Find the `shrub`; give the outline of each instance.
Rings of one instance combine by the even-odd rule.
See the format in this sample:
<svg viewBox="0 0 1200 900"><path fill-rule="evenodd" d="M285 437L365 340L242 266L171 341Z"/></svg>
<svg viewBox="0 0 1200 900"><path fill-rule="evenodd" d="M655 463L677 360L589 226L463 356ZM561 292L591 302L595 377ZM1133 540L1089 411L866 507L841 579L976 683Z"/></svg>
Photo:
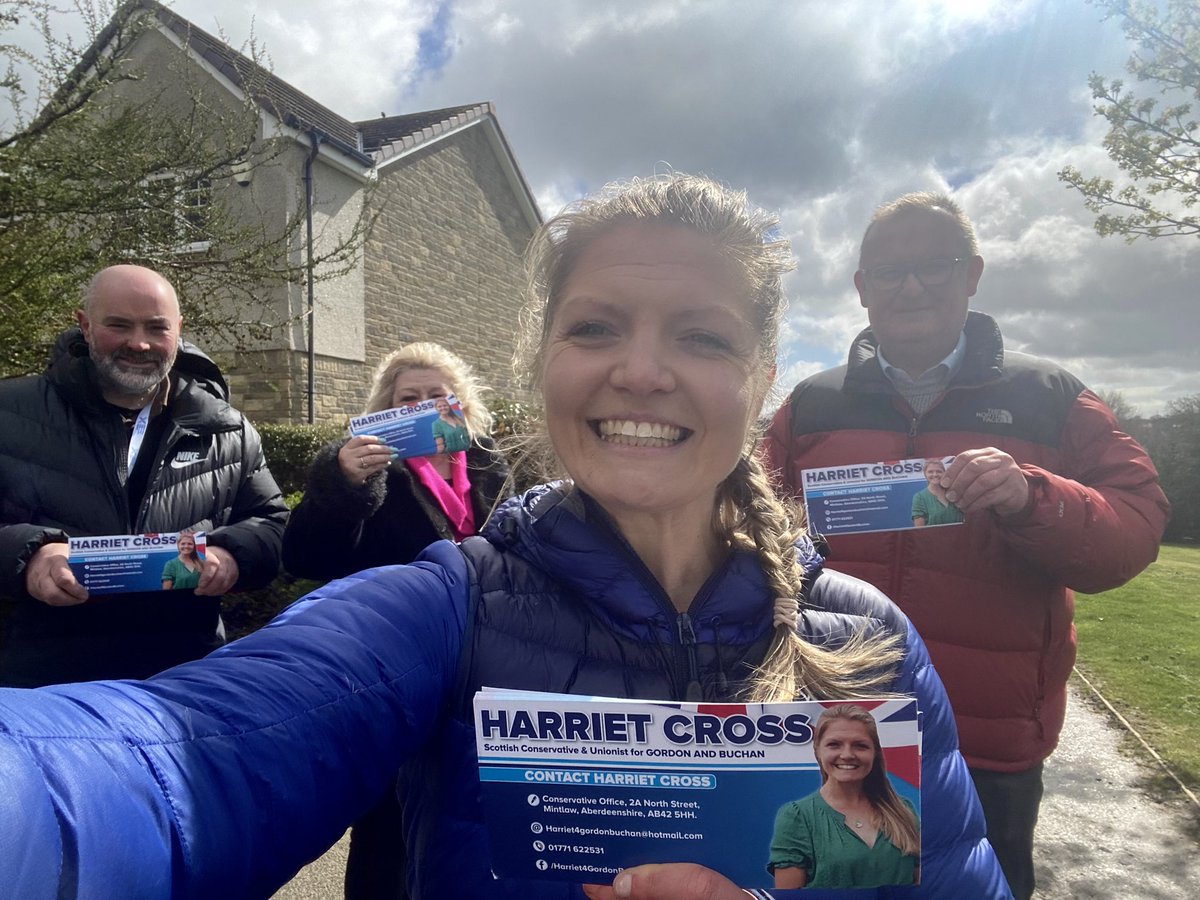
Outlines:
<svg viewBox="0 0 1200 900"><path fill-rule="evenodd" d="M497 441L514 436L518 436L540 431L543 412L540 407L506 398L489 398L488 407L494 418L492 435Z"/></svg>
<svg viewBox="0 0 1200 900"><path fill-rule="evenodd" d="M267 423L256 426L261 436L268 466L285 497L303 489L309 467L318 450L329 441L346 435L346 429L340 425L276 424Z"/></svg>
<svg viewBox="0 0 1200 900"><path fill-rule="evenodd" d="M514 488L519 492L550 479L548 462L541 458L541 451L526 443L523 438L532 434L541 434L544 430L542 409L531 404L504 398L492 398L488 404L494 418L492 436L503 453L513 473Z"/></svg>

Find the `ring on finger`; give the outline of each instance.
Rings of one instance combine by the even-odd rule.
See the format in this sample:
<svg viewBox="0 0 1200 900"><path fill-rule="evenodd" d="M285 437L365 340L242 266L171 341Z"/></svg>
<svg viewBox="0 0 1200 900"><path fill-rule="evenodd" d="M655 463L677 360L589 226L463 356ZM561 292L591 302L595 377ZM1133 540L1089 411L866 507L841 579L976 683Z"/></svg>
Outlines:
<svg viewBox="0 0 1200 900"><path fill-rule="evenodd" d="M366 457L360 457L359 461L360 463L360 468L366 469L367 465Z"/></svg>

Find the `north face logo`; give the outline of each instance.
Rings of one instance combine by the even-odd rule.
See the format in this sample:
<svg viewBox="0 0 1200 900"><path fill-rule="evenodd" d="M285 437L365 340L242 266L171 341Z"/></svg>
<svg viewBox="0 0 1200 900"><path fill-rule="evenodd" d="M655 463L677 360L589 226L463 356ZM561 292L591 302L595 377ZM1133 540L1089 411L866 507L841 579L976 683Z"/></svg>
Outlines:
<svg viewBox="0 0 1200 900"><path fill-rule="evenodd" d="M1011 412L1005 409L992 408L988 408L976 413L976 417L982 422L990 424L1013 424L1013 417Z"/></svg>
<svg viewBox="0 0 1200 900"><path fill-rule="evenodd" d="M180 468L188 466L200 461L201 455L199 451L180 451L174 458L170 464L172 468Z"/></svg>

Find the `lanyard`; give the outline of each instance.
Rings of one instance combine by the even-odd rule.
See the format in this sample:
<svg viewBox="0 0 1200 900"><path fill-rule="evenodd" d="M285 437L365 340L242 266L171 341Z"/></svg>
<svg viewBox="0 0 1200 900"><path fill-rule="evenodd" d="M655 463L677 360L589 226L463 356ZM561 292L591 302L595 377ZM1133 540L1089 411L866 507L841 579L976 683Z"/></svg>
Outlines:
<svg viewBox="0 0 1200 900"><path fill-rule="evenodd" d="M150 410L154 402L154 397L139 412L130 436L127 454L127 465L126 472L131 474L136 464L148 426L148 422L150 415Z"/></svg>

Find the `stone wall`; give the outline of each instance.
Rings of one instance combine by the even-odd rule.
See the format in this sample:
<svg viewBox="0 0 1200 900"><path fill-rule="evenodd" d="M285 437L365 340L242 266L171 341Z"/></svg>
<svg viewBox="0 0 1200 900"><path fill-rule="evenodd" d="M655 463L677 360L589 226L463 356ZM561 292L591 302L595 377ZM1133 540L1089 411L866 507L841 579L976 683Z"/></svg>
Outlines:
<svg viewBox="0 0 1200 900"><path fill-rule="evenodd" d="M255 422L305 422L306 408L304 403L307 378L303 355L286 350L266 350L235 353L231 358L225 354L212 354L227 377L234 406Z"/></svg>
<svg viewBox="0 0 1200 900"><path fill-rule="evenodd" d="M308 387L307 358L305 353L280 350L239 353L235 366L224 367L235 406L255 422L307 423L307 395ZM342 423L350 416L360 414L367 399L373 367L359 362L318 355L316 359L314 420L319 423Z"/></svg>
<svg viewBox="0 0 1200 900"><path fill-rule="evenodd" d="M483 130L490 125L483 122L384 167L372 201L379 213L365 258L366 342L369 368L402 343L426 339L445 345L472 365L483 383L503 397L528 399L512 372L512 357L524 283L522 255L533 232Z"/></svg>

